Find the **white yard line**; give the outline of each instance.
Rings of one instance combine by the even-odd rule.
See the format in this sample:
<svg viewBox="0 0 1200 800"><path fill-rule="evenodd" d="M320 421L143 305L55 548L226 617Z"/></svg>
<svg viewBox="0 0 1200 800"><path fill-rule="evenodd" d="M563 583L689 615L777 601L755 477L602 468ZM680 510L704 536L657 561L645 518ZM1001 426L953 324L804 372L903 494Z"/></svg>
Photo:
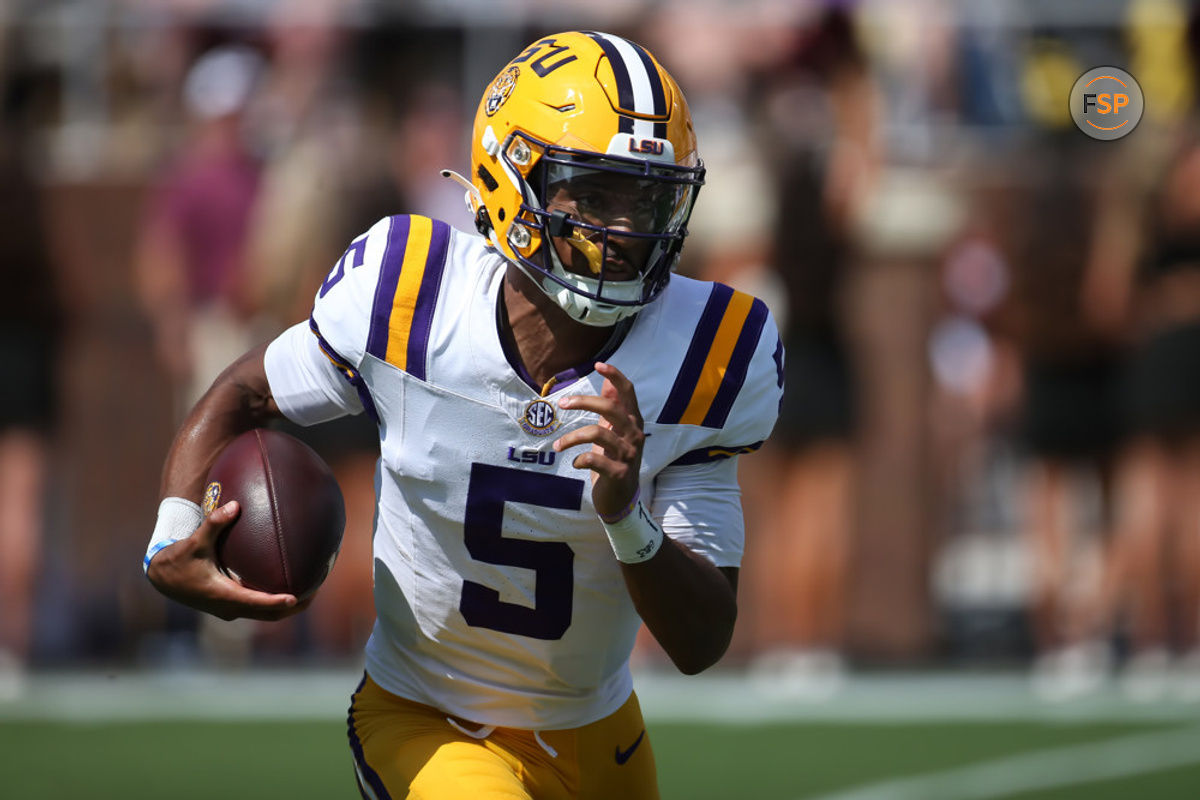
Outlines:
<svg viewBox="0 0 1200 800"><path fill-rule="evenodd" d="M1156 702L1133 702L1113 687L1070 702L1046 703L1032 693L1027 675L1019 672L992 674L941 672L861 675L851 678L841 692L828 700L814 701L798 698L769 685L731 675L679 678L655 674L634 677L644 714L653 720L755 725L775 721L802 721L828 723L905 724L916 722L964 722L1029 721L1066 724L1103 721L1132 722L1189 722L1200 718L1200 705L1168 697Z"/></svg>
<svg viewBox="0 0 1200 800"><path fill-rule="evenodd" d="M86 723L167 719L208 720L323 720L344 719L351 694L360 679L362 671L256 672L155 672L77 673L30 676L25 692L16 701L0 704L0 720L48 720Z"/></svg>
<svg viewBox="0 0 1200 800"><path fill-rule="evenodd" d="M636 674L635 683L644 713L650 721L755 725L773 722L799 722L857 724L908 724L916 722L960 722L1031 721L1067 724L1104 721L1191 722L1200 719L1200 705L1166 699L1155 703L1132 703L1112 689L1071 703L1043 704L1029 691L1027 678L1019 673L988 675L943 672L855 676L838 695L824 702L804 701L732 673L687 678L658 673ZM29 675L23 694L17 700L0 700L0 722L37 719L87 722L164 719L343 719L351 693L361 677L361 670L349 667L329 670L217 672L80 672Z"/></svg>
<svg viewBox="0 0 1200 800"><path fill-rule="evenodd" d="M1051 749L986 761L966 766L869 784L807 799L812 800L982 800L1005 797L1024 792L1122 778L1200 763L1200 727L1129 735L1103 741Z"/></svg>

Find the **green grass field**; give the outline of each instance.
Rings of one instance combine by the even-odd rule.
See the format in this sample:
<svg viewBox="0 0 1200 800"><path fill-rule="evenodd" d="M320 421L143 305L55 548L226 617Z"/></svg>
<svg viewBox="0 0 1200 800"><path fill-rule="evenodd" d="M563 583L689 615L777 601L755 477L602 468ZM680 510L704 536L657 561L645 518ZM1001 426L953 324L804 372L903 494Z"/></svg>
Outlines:
<svg viewBox="0 0 1200 800"><path fill-rule="evenodd" d="M1021 693L1020 684L983 684L973 695L968 681L922 679L851 688L840 699L820 705L795 704L759 695L735 680L639 684L658 761L663 797L692 800L735 798L753 800L926 800L997 797L1077 799L1200 797L1200 709L1166 701L1156 706L1124 706L1114 697L1045 710ZM343 684L326 681L310 692L287 680L268 693L257 682L218 689L211 683L138 685L124 678L44 686L20 704L0 705L0 798L356 798L342 712L332 710ZM156 698L175 697L174 706Z"/></svg>

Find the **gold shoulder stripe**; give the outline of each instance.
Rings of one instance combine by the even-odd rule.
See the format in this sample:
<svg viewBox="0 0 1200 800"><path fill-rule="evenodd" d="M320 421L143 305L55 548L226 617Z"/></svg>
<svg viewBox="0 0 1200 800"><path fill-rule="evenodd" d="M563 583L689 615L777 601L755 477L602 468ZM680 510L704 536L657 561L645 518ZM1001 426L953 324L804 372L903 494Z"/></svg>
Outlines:
<svg viewBox="0 0 1200 800"><path fill-rule="evenodd" d="M702 424L722 383L737 341L754 302L753 296L734 290L704 363L699 380L686 408L679 421L684 424Z"/></svg>
<svg viewBox="0 0 1200 800"><path fill-rule="evenodd" d="M421 287L431 243L434 222L429 218L415 215L410 218L408 238L404 248L404 256L392 302L392 309L389 321L389 332L385 360L402 369L407 369L408 348L419 291Z"/></svg>

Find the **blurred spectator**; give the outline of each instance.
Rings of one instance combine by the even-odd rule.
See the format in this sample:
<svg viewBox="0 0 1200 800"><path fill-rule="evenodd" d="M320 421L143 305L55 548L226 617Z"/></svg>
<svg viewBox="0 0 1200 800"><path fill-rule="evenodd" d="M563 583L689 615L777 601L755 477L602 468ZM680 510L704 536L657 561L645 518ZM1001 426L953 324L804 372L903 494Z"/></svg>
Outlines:
<svg viewBox="0 0 1200 800"><path fill-rule="evenodd" d="M848 566L852 526L856 400L854 372L842 323L844 278L850 262L849 231L876 167L874 151L873 88L847 12L834 8L813 22L799 39L790 63L769 88L765 101L778 164L776 220L769 263L785 288L785 395L773 441L778 463L770 516L756 533L750 557L765 559L754 588L762 611L757 621L759 654L751 667L755 677L799 695L821 697L835 690L841 682Z"/></svg>
<svg viewBox="0 0 1200 800"><path fill-rule="evenodd" d="M1088 274L1105 265L1094 176L1100 174L1099 159L1086 159L1076 137L1043 140L1030 165L1028 186L1020 187L1013 206L1020 209L1012 247L1020 321L1018 333L1024 368L1019 434L1026 453L1026 474L1021 502L1033 573L1031 619L1037 655L1033 687L1051 699L1063 699L1098 688L1108 668L1109 650L1095 624L1103 617L1103 580L1113 460L1122 433L1118 389L1121 329L1118 318L1099 325L1102 315L1088 311L1085 286L1097 279Z"/></svg>
<svg viewBox="0 0 1200 800"><path fill-rule="evenodd" d="M1200 147L1192 143L1177 157L1166 178L1154 226L1154 240L1143 269L1137 295L1138 337L1127 374L1124 396L1132 437L1122 459L1119 520L1115 567L1120 584L1119 608L1128 628L1131 650L1122 682L1134 699L1157 699L1170 687L1174 659L1180 656L1182 686L1188 699L1200 699L1200 410Z"/></svg>
<svg viewBox="0 0 1200 800"><path fill-rule="evenodd" d="M8 375L0 395L0 700L19 692L22 671L30 656L35 613L34 599L44 538L44 506L50 443L58 413L58 352L64 322L46 238L40 192L27 171L23 84L19 75L0 74L0 220L0 276L5 290L0 294L0 361Z"/></svg>
<svg viewBox="0 0 1200 800"><path fill-rule="evenodd" d="M963 227L967 205L954 172L961 168L965 139L958 138L957 120L954 89L962 74L955 62L957 6L925 0L869 1L860 5L854 21L880 98L873 105L876 156L853 220L856 268L850 273L846 326L857 366L860 431L857 438L855 533L847 614L847 641L860 658L909 659L928 652L936 636L930 562L941 531L942 507L934 501L936 464L929 422L941 429L945 421L929 416L935 391L926 364L938 266Z"/></svg>
<svg viewBox="0 0 1200 800"><path fill-rule="evenodd" d="M203 54L190 69L183 85L184 105L194 127L176 160L162 176L150 200L135 262L135 277L142 304L153 325L157 356L175 384L177 413L182 415L203 393L219 371L252 343L251 311L246 301L246 247L260 180L260 165L248 149L243 126L244 115L262 71L262 57L248 46L224 45Z"/></svg>
<svg viewBox="0 0 1200 800"><path fill-rule="evenodd" d="M405 198L412 212L443 220L466 232L475 233L474 224L465 202L463 188L455 182L442 177L439 171L447 167L465 175L469 171L463 155L470 151L462 133L468 126L461 113L462 101L456 90L446 84L429 82L414 91L396 122L389 150L388 167L399 193Z"/></svg>

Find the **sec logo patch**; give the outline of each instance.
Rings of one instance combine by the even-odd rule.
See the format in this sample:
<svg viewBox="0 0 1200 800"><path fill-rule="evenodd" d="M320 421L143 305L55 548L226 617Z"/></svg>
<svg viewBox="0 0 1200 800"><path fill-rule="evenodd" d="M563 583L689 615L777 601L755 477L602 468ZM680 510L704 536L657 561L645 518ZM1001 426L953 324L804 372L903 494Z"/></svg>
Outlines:
<svg viewBox="0 0 1200 800"><path fill-rule="evenodd" d="M527 433L537 436L548 435L558 428L558 422L554 406L548 402L539 399L531 402L526 407L521 420L521 426Z"/></svg>
<svg viewBox="0 0 1200 800"><path fill-rule="evenodd" d="M215 481L207 485L204 495L201 508L204 515L206 516L212 512L220 503L222 488L220 483Z"/></svg>

